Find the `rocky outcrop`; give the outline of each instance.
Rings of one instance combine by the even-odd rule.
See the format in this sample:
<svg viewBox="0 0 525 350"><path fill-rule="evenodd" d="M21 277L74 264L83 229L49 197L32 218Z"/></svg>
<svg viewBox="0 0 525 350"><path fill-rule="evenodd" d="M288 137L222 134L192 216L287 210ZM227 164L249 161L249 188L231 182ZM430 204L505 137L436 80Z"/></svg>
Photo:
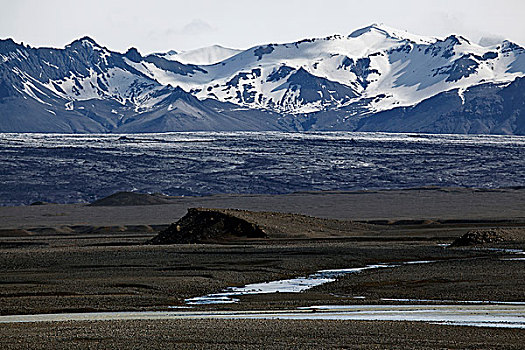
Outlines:
<svg viewBox="0 0 525 350"><path fill-rule="evenodd" d="M175 223L172 224L148 242L150 244L177 244L200 243L209 243L226 241L238 238L267 238L266 234L259 226L255 224L235 216L230 213L224 211L209 209L202 209L190 208L185 216Z"/></svg>
<svg viewBox="0 0 525 350"><path fill-rule="evenodd" d="M350 221L318 218L297 214L273 212L262 212L233 209L200 209L189 209L187 214L177 222L171 225L165 230L161 232L148 243L153 244L202 243L218 242L222 243L246 239L259 239L263 238L276 239L302 239L348 237L358 237L378 230L379 226L363 223Z"/></svg>
<svg viewBox="0 0 525 350"><path fill-rule="evenodd" d="M454 241L450 246L466 246L486 244L503 242L506 240L503 234L498 230L488 229L490 230L475 230L469 231L465 234Z"/></svg>

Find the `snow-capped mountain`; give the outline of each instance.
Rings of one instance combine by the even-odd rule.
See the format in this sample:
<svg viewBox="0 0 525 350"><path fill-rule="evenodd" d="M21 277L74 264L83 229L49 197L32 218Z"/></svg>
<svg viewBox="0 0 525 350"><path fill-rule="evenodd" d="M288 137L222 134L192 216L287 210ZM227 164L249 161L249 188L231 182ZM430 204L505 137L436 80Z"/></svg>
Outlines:
<svg viewBox="0 0 525 350"><path fill-rule="evenodd" d="M121 132L204 130L355 130L525 134L525 113L523 108L525 65L525 49L508 41L488 47L483 47L455 34L445 38L422 37L380 25L372 25L358 30L346 36L336 35L324 38L307 39L291 43L262 45L241 51L216 46L179 53L173 51L143 56L134 48L123 54L111 51L86 37L75 41L63 49L35 48L19 45L8 39L0 41L0 131Z"/></svg>
<svg viewBox="0 0 525 350"><path fill-rule="evenodd" d="M280 130L278 117L269 112L261 111L250 113L233 105L216 101L201 101L180 88L162 84L134 68L135 62L152 65L163 71L175 74L186 75L204 70L194 65L186 65L153 55L143 58L135 48L123 54L113 52L99 45L90 38L86 37L75 41L63 49L33 48L14 43L11 39L0 41L0 131L13 132L121 132L195 130Z"/></svg>
<svg viewBox="0 0 525 350"><path fill-rule="evenodd" d="M444 91L471 86L485 82L509 82L525 73L525 56L522 48L507 41L492 47L481 47L460 36L450 36L444 39L416 36L383 26L372 25L354 32L347 36L334 36L317 39L309 39L287 44L272 44L254 47L217 64L201 67L206 70L183 76L136 65L136 69L164 84L178 85L201 98L209 97L253 108L263 108L296 114L342 107L363 98L373 98L369 111L374 112L390 109L396 106L409 106Z"/></svg>

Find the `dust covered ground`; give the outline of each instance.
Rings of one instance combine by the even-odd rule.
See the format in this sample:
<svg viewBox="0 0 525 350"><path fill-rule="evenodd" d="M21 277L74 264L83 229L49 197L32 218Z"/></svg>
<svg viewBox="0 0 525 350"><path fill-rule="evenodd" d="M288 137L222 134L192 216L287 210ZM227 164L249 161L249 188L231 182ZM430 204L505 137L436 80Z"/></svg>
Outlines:
<svg viewBox="0 0 525 350"><path fill-rule="evenodd" d="M434 263L373 270L345 276L334 282L297 294L283 293L243 296L237 304L193 306L194 310L253 310L284 309L323 304L387 303L384 299L422 299L454 301L477 300L525 302L525 261L508 259L520 256L497 249L525 249L525 190L515 189L487 191L466 190L420 189L422 190L334 193L308 193L278 196L220 196L196 198L170 198L172 203L118 206L118 201L108 206L56 205L0 208L0 311L1 315L126 310L168 310L174 306L185 306L185 299L221 291L227 287L308 275L319 270L358 267L370 264L430 260ZM72 322L60 323L0 324L2 348L122 347L263 348L331 348L517 348L525 342L525 330L454 327L404 322L305 321L264 320L176 320L170 321ZM212 244L148 245L142 244L185 214L187 208L198 206L263 211L242 213L243 218L266 228L269 237L264 239L232 240ZM509 240L482 246L449 248L444 246L470 230L498 230L508 235Z"/></svg>
<svg viewBox="0 0 525 350"><path fill-rule="evenodd" d="M31 348L36 349L106 348L125 349L270 349L462 349L522 349L525 336L521 330L432 325L424 323L400 322L281 320L166 320L160 321L65 322L55 323L11 324L0 326L0 336L3 349Z"/></svg>

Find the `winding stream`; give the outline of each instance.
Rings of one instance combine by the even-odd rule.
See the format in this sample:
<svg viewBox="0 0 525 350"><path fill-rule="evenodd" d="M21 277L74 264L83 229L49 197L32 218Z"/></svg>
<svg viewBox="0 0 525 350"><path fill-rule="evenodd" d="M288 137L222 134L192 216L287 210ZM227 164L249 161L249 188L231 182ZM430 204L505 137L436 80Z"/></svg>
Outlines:
<svg viewBox="0 0 525 350"><path fill-rule="evenodd" d="M186 305L230 304L241 301L236 296L260 294L281 293L298 293L326 283L334 282L339 278L347 274L353 274L368 270L384 268L391 268L414 264L422 264L433 263L437 261L423 260L425 261L411 261L399 263L385 263L369 265L364 267L339 269L321 270L308 276L260 283L249 284L242 287L229 287L219 293L208 294L208 295L185 299ZM501 252L513 255L521 255L525 254L524 250L516 249L484 248L477 249L492 252ZM512 257L501 260L521 261L525 259Z"/></svg>
<svg viewBox="0 0 525 350"><path fill-rule="evenodd" d="M419 304L375 305L326 305L305 307L292 310L220 311L148 311L77 313L22 315L0 316L0 323L43 322L86 321L141 320L198 319L282 319L305 320L309 319L322 320L391 321L415 321L443 325L512 328L525 329L525 302L427 300L413 299L382 299L383 301L400 302L405 303L410 302ZM380 268L392 268L412 264L423 264L432 263L436 261L411 261L402 263L377 264L356 268L322 270L305 277L251 284L241 287L231 287L219 293L186 299L186 305L196 305L234 303L239 301L236 296L251 294L286 293L298 293L317 286L334 281L342 276ZM524 254L523 250L502 250L511 255ZM174 308L187 309L192 306L178 306ZM522 258L508 258L515 260Z"/></svg>
<svg viewBox="0 0 525 350"><path fill-rule="evenodd" d="M218 304L234 303L240 301L235 296L259 294L282 293L298 293L326 283L334 282L336 279L348 274L358 273L367 270L398 267L402 265L431 263L435 261L411 261L402 263L388 263L368 265L364 267L339 269L321 270L308 276L282 280L251 284L241 287L229 287L222 292L186 299L185 301L187 305L195 305Z"/></svg>

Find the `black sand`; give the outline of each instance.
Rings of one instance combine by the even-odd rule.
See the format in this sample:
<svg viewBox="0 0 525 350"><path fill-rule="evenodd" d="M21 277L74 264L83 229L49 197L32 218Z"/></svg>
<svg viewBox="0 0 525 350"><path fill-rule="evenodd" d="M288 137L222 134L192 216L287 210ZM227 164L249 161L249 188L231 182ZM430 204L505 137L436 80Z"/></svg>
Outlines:
<svg viewBox="0 0 525 350"><path fill-rule="evenodd" d="M468 327L457 327L404 322L303 321L284 320L176 320L170 321L85 322L14 324L0 327L0 337L3 349L18 349L22 348L43 349L70 349L75 348L104 349L164 349L168 348L187 349L477 349L522 349L525 338L525 331L506 329L492 329Z"/></svg>
<svg viewBox="0 0 525 350"><path fill-rule="evenodd" d="M122 206L51 205L0 208L0 311L2 315L86 311L167 310L169 306L184 305L184 299L219 291L228 286L301 276L323 269L357 267L372 263L432 260L436 263L376 270L348 276L300 294L283 293L242 297L239 304L198 307L204 309L276 309L323 304L384 303L383 298L403 298L459 301L466 300L525 301L525 262L504 260L509 253L476 249L480 247L445 248L439 244L449 243L470 230L512 230L513 238L481 247L525 249L525 190L499 190L491 191L426 189L422 190L346 193L311 193L282 196L218 196L203 198L175 198L173 204ZM224 348L321 348L519 348L525 337L523 330L480 329L469 327L450 327L404 322L264 321L201 321L142 321L15 325L0 325L1 342L3 348L21 348L28 344L60 348L74 344L84 347L141 347ZM188 207L198 206L288 212L320 217L325 219L285 214L245 213L246 218L267 227L275 226L268 238L229 241L218 244L153 246L142 244L185 213Z"/></svg>

